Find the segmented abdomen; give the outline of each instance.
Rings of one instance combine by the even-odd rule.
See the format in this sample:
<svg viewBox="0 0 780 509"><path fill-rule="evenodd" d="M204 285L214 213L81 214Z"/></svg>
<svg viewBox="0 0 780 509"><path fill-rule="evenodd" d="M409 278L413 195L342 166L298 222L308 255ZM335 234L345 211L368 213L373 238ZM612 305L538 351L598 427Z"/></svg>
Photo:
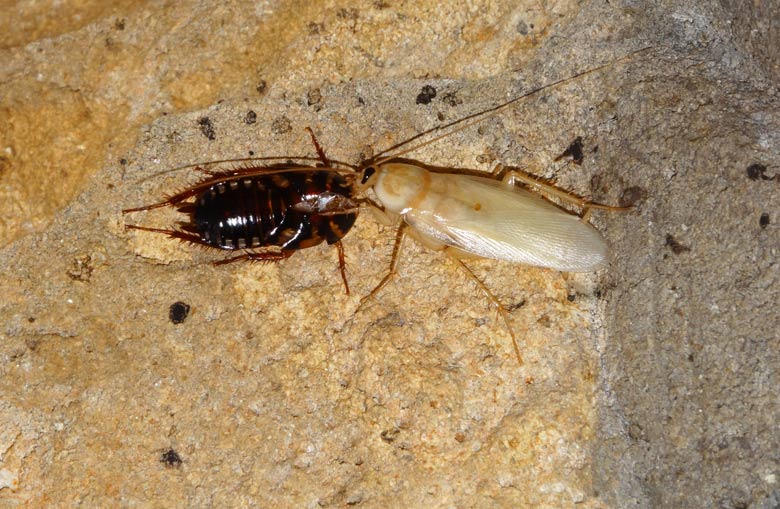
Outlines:
<svg viewBox="0 0 780 509"><path fill-rule="evenodd" d="M337 241L350 229L356 218L356 213L331 214L323 215L295 207L304 200L325 192L338 193L348 197L351 190L343 177L336 173L315 171L284 174L260 175L227 180L212 184L208 190L197 196L194 204L184 208L191 213L191 224L184 228L198 234L203 241L212 246L229 250L274 246L292 250L313 246L327 240L329 244Z"/></svg>
<svg viewBox="0 0 780 509"><path fill-rule="evenodd" d="M262 179L246 178L216 184L196 198L195 210L193 216L193 221L202 240L213 246L225 249L236 249L258 247L262 245L268 233L282 223L286 206L278 189L266 186Z"/></svg>

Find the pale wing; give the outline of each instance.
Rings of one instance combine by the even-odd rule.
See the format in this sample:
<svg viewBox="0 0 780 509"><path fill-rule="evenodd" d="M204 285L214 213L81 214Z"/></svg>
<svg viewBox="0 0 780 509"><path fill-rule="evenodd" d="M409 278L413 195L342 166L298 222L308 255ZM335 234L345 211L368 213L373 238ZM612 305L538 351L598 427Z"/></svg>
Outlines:
<svg viewBox="0 0 780 509"><path fill-rule="evenodd" d="M407 209L403 219L419 233L476 256L509 261L564 271L594 271L605 262L607 249L604 240L594 228L577 217L562 210L529 191L491 179L461 175L439 175L434 177L448 179L446 196L442 196L437 206L431 210Z"/></svg>

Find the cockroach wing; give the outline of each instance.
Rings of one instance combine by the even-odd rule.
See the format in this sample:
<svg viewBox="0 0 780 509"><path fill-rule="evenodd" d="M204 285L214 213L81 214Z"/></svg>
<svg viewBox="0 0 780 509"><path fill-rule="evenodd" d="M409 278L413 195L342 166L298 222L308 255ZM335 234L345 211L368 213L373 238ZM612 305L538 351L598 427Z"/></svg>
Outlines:
<svg viewBox="0 0 780 509"><path fill-rule="evenodd" d="M405 220L418 234L475 256L503 260L571 272L586 272L598 269L606 260L606 243L595 229L575 215L565 212L532 192L491 179L471 176L432 174L434 179L446 179L446 196L440 196L435 206L428 209L422 207L406 209L403 214Z"/></svg>

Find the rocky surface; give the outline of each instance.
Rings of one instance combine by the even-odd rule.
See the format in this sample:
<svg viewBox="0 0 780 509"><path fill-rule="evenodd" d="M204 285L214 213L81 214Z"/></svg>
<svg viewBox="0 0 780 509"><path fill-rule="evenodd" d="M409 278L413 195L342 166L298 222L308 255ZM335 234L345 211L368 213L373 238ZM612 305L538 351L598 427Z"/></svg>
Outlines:
<svg viewBox="0 0 780 509"><path fill-rule="evenodd" d="M778 94L771 84L780 76L770 7L737 2L649 4L638 2L335 3L194 1L171 4L152 2L14 3L0 13L0 107L5 126L0 131L0 264L0 502L5 506L254 507L258 506L471 507L778 507L778 322L773 304L778 300ZM608 67L522 101L498 116L406 156L431 165L488 171L497 163L519 167L600 202L634 204L632 213L594 213L593 220L612 246L610 267L596 274L573 275L490 261L474 261L471 267L509 308L526 363L518 367L506 328L473 282L454 263L409 241L397 278L366 306L356 309L387 269L395 231L363 213L345 240L352 296L343 294L335 249L318 245L277 264L210 265L220 254L124 229L124 221L166 227L176 219L164 209L123 217L121 209L150 203L199 179L193 171L157 173L188 163L252 155L315 155L304 126L313 128L330 157L354 164L425 129L483 109L537 86L616 60ZM583 164L556 158L579 136L583 139ZM620 57L648 45L654 49L620 62Z"/></svg>

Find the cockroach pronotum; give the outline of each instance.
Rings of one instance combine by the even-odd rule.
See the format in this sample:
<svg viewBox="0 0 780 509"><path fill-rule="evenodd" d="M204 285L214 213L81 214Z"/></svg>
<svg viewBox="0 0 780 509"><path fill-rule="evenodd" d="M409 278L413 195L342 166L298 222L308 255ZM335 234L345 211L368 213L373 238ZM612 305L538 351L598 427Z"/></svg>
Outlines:
<svg viewBox="0 0 780 509"><path fill-rule="evenodd" d="M423 132L382 152L358 167L342 163L334 166L326 157L310 129L311 137L323 166L272 165L211 173L207 179L156 204L125 210L124 213L171 206L191 217L176 229L159 229L133 225L128 228L164 233L175 238L214 248L245 251L242 255L215 262L219 264L242 260L276 261L289 257L297 250L326 241L338 247L341 273L348 294L343 251L340 240L354 224L360 207L371 206L390 224L398 225L389 272L360 304L377 294L394 276L404 237L410 235L429 248L443 251L457 262L496 306L509 331L518 363L523 361L506 308L461 259L470 257L487 258L570 272L590 272L599 268L606 262L607 250L605 239L586 221L591 209L621 210L620 208L592 203L518 172L510 172L501 180L489 177L431 171L412 161L398 162L399 157L475 124L531 95L615 64L651 48L641 48L610 63L589 69L532 90L493 107ZM582 218L542 198L540 193L577 206L582 211ZM423 136L450 128L454 129L410 147L406 146ZM517 181L538 192L532 192L517 186Z"/></svg>

